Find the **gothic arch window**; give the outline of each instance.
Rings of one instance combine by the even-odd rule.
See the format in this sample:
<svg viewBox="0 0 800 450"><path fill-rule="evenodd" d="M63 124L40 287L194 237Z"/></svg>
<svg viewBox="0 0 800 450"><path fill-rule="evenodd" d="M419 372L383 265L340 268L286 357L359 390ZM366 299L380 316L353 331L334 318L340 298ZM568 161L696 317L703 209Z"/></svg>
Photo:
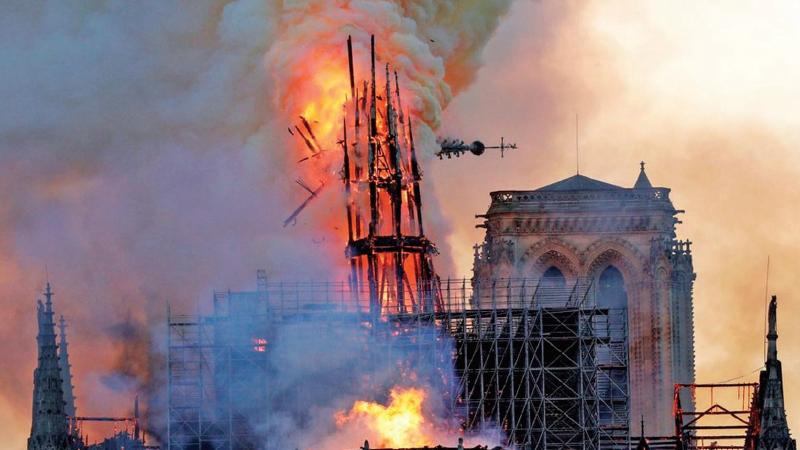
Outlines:
<svg viewBox="0 0 800 450"><path fill-rule="evenodd" d="M602 308L619 309L627 308L628 298L623 276L621 272L611 264L598 276L597 306Z"/></svg>
<svg viewBox="0 0 800 450"><path fill-rule="evenodd" d="M561 270L554 266L551 266L543 273L540 282L540 287L547 288L566 288L566 279Z"/></svg>

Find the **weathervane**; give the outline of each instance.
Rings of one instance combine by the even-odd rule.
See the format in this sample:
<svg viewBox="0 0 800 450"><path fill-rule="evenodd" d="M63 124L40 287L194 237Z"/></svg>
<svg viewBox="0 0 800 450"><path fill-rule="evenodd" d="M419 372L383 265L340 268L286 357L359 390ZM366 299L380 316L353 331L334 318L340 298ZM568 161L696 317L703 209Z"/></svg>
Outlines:
<svg viewBox="0 0 800 450"><path fill-rule="evenodd" d="M504 157L504 151L511 149L517 149L516 143L505 143L504 138L501 136L500 144L493 146L487 146L482 142L477 140L467 145L463 140L453 139L442 139L438 141L441 149L434 154L441 160L446 156L449 160L452 156L459 157L463 154L469 152L477 156L482 155L486 149L499 149L501 154L501 158Z"/></svg>

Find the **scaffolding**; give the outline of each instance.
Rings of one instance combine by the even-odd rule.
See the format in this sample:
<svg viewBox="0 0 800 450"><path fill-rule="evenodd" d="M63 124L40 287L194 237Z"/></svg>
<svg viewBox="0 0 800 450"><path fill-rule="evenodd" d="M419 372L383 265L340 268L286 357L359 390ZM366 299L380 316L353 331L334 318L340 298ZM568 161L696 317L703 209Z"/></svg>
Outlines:
<svg viewBox="0 0 800 450"><path fill-rule="evenodd" d="M675 439L681 442L680 448L687 450L704 450L708 449L729 450L754 450L759 436L760 416L758 405L759 383L718 383L716 384L675 384L673 409L675 420ZM700 402L701 407L696 410L692 407L685 411L682 405L682 398L691 398L692 402L697 401L701 392L704 398Z"/></svg>
<svg viewBox="0 0 800 450"><path fill-rule="evenodd" d="M591 283L581 279L571 288L539 288L530 280L497 280L484 287L465 279L441 281L442 310L375 317L370 311L370 292L354 291L350 282L268 282L261 273L257 291L215 293L213 314L191 317L169 314L168 371L169 409L168 450L228 450L272 448L268 437L253 424L266 423L271 415L267 406L273 394L269 385L271 370L268 354L281 343L273 331L277 325L305 321L332 332L345 329L371 345L383 345L380 361L363 361L364 373L381 364L395 364L394 356L417 358L403 363L411 370L421 364L455 374L453 385L442 387L443 400L466 431L500 427L511 442L522 448L538 449L585 448L629 448L629 403L626 311L602 308ZM249 402L236 402L245 395ZM493 303L487 304L482 299L491 298Z"/></svg>

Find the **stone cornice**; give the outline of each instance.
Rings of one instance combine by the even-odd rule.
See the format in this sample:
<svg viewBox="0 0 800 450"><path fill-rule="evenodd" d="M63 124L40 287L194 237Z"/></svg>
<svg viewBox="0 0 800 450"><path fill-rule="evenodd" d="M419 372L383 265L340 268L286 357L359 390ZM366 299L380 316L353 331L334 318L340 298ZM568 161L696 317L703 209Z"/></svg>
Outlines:
<svg viewBox="0 0 800 450"><path fill-rule="evenodd" d="M676 212L669 198L670 188L653 188L649 189L592 190L578 191L497 191L490 193L492 202L487 215L504 212L534 211L539 212L552 211L585 211L595 209L609 210L609 208L628 209L644 208L645 209L667 211L672 213Z"/></svg>
<svg viewBox="0 0 800 450"><path fill-rule="evenodd" d="M539 217L532 217L507 215L503 217L491 217L485 222L491 234L533 234L537 233L546 234L571 233L626 233L639 232L662 233L672 234L676 220L672 215L607 215L561 216L543 215Z"/></svg>

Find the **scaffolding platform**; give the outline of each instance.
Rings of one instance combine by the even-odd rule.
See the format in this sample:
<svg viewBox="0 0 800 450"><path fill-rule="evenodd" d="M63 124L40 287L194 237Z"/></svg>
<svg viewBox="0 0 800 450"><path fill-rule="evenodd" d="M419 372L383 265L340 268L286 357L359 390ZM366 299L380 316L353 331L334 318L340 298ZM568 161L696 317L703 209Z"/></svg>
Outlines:
<svg viewBox="0 0 800 450"><path fill-rule="evenodd" d="M348 282L268 282L261 273L256 292L215 292L213 313L205 316L168 315L168 450L271 449L270 439L257 424L269 422L271 411L265 406L276 403L269 385L273 370L268 355L281 344L273 330L287 324L312 323L315 331L341 335L341 339L355 339L381 347L382 360L363 361L364 376L382 364L397 364L396 358L416 358L408 367L422 364L455 374L453 386L443 386L443 400L466 431L500 427L511 444L530 449L597 448L628 448L630 439L627 338L627 316L625 311L598 307L597 292L587 280L579 280L572 289L538 288L530 279L497 280L484 287L465 279L439 281L443 308L434 311L376 316L370 312L369 292L353 291Z"/></svg>

